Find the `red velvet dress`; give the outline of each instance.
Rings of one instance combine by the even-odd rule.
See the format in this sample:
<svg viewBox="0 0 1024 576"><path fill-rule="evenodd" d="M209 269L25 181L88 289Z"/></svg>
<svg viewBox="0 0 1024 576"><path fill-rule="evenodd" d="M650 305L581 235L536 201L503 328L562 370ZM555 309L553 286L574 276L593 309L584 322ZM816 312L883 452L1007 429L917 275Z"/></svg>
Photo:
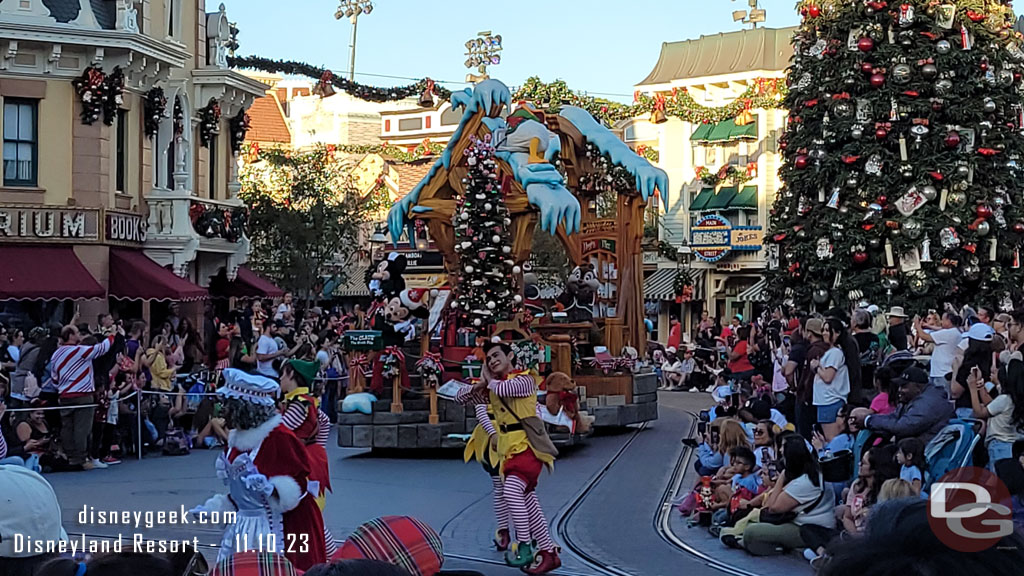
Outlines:
<svg viewBox="0 0 1024 576"><path fill-rule="evenodd" d="M304 571L327 560L323 518L313 496L307 493L307 483L311 472L306 449L303 443L282 423L273 429L262 442L254 462L257 469L274 483L277 489L275 495L279 498L283 512L284 551L287 558L297 569ZM229 454L229 460L234 460L241 452L233 448Z"/></svg>

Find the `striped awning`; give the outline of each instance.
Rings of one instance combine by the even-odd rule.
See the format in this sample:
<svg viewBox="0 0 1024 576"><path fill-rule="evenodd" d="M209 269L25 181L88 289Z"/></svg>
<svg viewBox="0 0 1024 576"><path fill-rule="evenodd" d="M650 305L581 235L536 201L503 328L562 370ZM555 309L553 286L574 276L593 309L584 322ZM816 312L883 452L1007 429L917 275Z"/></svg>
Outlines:
<svg viewBox="0 0 1024 576"><path fill-rule="evenodd" d="M767 302L767 297L765 290L767 283L767 279L762 279L747 289L740 293L737 297L737 301L750 302Z"/></svg>
<svg viewBox="0 0 1024 576"><path fill-rule="evenodd" d="M364 297L370 295L366 282L366 274L369 268L368 264L360 266L355 266L349 271L345 282L334 291L334 296Z"/></svg>
<svg viewBox="0 0 1024 576"><path fill-rule="evenodd" d="M673 301L677 298L673 287L678 270L674 268L663 268L655 271L644 280L644 299L650 301ZM690 269L694 289L692 299L696 301L703 300L705 270Z"/></svg>

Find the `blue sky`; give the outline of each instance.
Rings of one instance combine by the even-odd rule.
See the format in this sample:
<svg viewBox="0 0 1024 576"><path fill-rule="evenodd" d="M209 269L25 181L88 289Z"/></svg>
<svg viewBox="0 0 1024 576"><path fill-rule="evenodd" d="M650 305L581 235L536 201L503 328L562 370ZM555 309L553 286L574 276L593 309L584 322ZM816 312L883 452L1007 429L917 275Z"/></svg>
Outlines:
<svg viewBox="0 0 1024 576"><path fill-rule="evenodd" d="M369 76L364 73L455 81L465 80L465 41L486 29L504 36L502 64L491 69L490 75L514 86L534 74L546 81L562 78L574 88L596 94L627 95L616 99L629 101L635 84L644 78L656 63L662 42L683 40L741 28L732 21L732 11L748 7L745 0L534 0L464 3L473 8L461 8L458 3L409 0L375 0L372 14L359 18L356 71L357 81L382 86L409 83L405 80ZM348 70L350 25L347 20L336 21L333 16L338 4L337 0L224 0L230 19L239 23L241 55L257 54L264 57L290 59L326 66L336 71ZM762 0L761 7L768 11L768 26L779 28L798 23L794 0Z"/></svg>

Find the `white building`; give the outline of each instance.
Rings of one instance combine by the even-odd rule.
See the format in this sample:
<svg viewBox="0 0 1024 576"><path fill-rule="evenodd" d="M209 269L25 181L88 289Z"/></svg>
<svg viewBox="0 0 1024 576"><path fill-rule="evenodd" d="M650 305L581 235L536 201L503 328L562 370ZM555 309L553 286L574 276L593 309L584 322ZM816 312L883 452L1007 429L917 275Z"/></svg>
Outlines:
<svg viewBox="0 0 1024 576"><path fill-rule="evenodd" d="M695 283L692 301L679 306L672 288L678 264L665 263L644 282L647 299L661 301L662 320L670 314L679 315L689 329L703 310L727 319L738 313L748 318L759 295L761 272L766 268L767 254L762 244L770 210L781 184L776 172L782 161L776 145L785 127L787 112L782 109L751 109L749 122L730 120L715 124L688 123L672 116L662 124L651 124L646 116L625 126L623 138L634 147L643 144L656 147L660 155L658 165L668 173L670 181L669 200L660 233L661 240L691 253L690 266ZM664 44L658 61L648 76L635 87L639 91L671 97L672 91L686 90L698 104L709 107L727 106L761 79L783 81L792 51L790 40L795 28L775 29L761 28L713 35L685 41ZM698 167L705 167L713 175L729 165L743 175L743 182L727 181L710 187L695 175ZM667 338L668 322L659 322L661 340Z"/></svg>

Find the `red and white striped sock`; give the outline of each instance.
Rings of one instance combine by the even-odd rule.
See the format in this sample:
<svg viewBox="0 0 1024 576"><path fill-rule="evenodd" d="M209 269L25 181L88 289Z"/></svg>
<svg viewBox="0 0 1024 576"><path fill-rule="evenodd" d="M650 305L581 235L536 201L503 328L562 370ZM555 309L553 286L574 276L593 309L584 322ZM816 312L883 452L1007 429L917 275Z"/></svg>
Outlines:
<svg viewBox="0 0 1024 576"><path fill-rule="evenodd" d="M324 531L326 546L326 555L328 559L331 559L338 550L338 546L330 530L325 523L324 527Z"/></svg>
<svg viewBox="0 0 1024 576"><path fill-rule="evenodd" d="M550 535L548 523L544 515L535 492L531 490L526 496L526 503L529 516L530 527L531 533L537 542L537 550L552 551L557 548Z"/></svg>
<svg viewBox="0 0 1024 576"><path fill-rule="evenodd" d="M500 476L492 476L493 496L493 501L494 511L497 522L498 530L509 529L509 512L504 495L504 485Z"/></svg>
<svg viewBox="0 0 1024 576"><path fill-rule="evenodd" d="M530 517L526 500L526 484L524 480L516 476L507 476L504 481L504 488L503 492L509 511L512 524L514 528L516 542L527 543L531 542Z"/></svg>

